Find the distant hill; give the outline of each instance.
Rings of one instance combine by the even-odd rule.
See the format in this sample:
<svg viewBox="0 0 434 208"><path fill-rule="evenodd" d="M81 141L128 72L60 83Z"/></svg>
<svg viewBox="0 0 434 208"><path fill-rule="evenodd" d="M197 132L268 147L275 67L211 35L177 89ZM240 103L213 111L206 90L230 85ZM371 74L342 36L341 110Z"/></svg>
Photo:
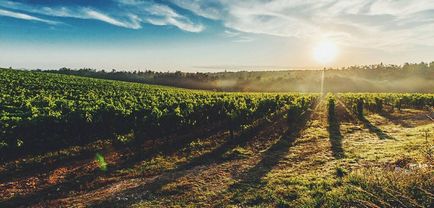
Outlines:
<svg viewBox="0 0 434 208"><path fill-rule="evenodd" d="M322 70L297 70L275 71L260 71L250 72L246 71L236 72L201 73L169 72L139 71L130 72L113 70L109 72L90 69L84 69L74 70L66 68L61 69L48 71L48 72L97 78L154 84L172 86L193 89L200 89L220 91L249 91L264 92L269 91L274 92L278 91L303 92L319 92L322 74ZM325 91L332 92L409 92L434 93L434 62L429 64L424 62L416 64L405 64L401 66L395 65L383 65L383 64L364 66L355 66L337 69L325 69L324 84Z"/></svg>

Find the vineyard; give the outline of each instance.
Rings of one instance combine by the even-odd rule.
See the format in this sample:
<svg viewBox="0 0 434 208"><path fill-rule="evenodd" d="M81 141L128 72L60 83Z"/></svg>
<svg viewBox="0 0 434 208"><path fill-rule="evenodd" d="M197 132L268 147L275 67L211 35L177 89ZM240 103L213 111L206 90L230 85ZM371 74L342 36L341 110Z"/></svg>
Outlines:
<svg viewBox="0 0 434 208"><path fill-rule="evenodd" d="M425 108L429 110L434 106L434 94L405 94L375 93L377 94L371 93L367 94L359 93L347 93L345 94L339 94L338 98L351 108L351 110L359 116L363 116L363 111L366 107L366 109L372 112L382 113L386 108L390 111L396 110L401 111L402 108L416 108L421 109Z"/></svg>
<svg viewBox="0 0 434 208"><path fill-rule="evenodd" d="M0 70L0 111L1 115L0 138L2 152L10 149L15 152L20 151L30 151L34 149L44 149L59 146L83 144L93 141L92 138L108 138L123 141L128 139L143 140L156 138L166 134L184 130L202 125L224 122L232 133L246 127L247 122L270 114L283 109L292 109L290 117L296 117L313 103L317 96L313 95L259 93L218 93L202 91L191 91L137 84L83 78L41 73ZM130 134L130 139L124 136Z"/></svg>
<svg viewBox="0 0 434 208"><path fill-rule="evenodd" d="M115 206L172 207L199 204L204 207L226 206L319 207L428 207L433 204L434 184L432 175L433 155L432 143L434 94L376 93L343 93L322 95L313 93L256 93L218 92L182 89L128 82L115 81L49 73L0 69L0 153L2 164L0 168L0 206L86 206L109 207ZM396 168L406 169L411 164L424 164L423 168L400 172Z"/></svg>

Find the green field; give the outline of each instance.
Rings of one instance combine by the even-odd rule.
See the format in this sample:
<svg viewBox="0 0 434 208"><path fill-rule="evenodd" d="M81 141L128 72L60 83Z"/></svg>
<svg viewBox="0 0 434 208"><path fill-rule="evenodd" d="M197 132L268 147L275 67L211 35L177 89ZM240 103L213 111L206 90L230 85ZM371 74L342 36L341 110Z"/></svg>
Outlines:
<svg viewBox="0 0 434 208"><path fill-rule="evenodd" d="M129 207L373 207L431 207L434 199L433 154L434 136L434 94L396 93L340 93L323 95L312 93L272 93L218 92L182 89L127 82L88 78L50 73L0 69L0 207Z"/></svg>

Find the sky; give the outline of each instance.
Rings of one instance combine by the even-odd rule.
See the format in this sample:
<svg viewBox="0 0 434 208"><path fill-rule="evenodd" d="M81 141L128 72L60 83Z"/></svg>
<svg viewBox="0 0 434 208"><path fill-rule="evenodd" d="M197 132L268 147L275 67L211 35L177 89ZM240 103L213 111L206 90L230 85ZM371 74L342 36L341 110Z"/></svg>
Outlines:
<svg viewBox="0 0 434 208"><path fill-rule="evenodd" d="M57 69L61 67L129 70L182 71L201 72L229 70L268 70L331 67L385 63L386 64L402 64L406 62L434 62L434 0L428 0L230 0L56 0L0 0L0 67L36 69ZM315 59L315 48L324 43L332 43L337 50L337 55L329 63L322 63Z"/></svg>

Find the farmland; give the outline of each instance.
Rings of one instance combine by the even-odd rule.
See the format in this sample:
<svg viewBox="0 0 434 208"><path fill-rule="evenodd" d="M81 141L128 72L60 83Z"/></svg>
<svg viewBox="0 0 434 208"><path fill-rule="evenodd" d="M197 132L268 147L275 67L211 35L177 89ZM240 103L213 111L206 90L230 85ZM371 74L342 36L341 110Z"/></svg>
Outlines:
<svg viewBox="0 0 434 208"><path fill-rule="evenodd" d="M0 207L84 206L105 207L170 207L194 205L200 207L254 207L340 207L344 206L365 207L430 207L433 203L433 175L434 94L402 93L330 93L322 96L318 93L285 93L218 92L182 89L137 83L88 78L62 74L0 69L0 154L2 162L0 168Z"/></svg>

